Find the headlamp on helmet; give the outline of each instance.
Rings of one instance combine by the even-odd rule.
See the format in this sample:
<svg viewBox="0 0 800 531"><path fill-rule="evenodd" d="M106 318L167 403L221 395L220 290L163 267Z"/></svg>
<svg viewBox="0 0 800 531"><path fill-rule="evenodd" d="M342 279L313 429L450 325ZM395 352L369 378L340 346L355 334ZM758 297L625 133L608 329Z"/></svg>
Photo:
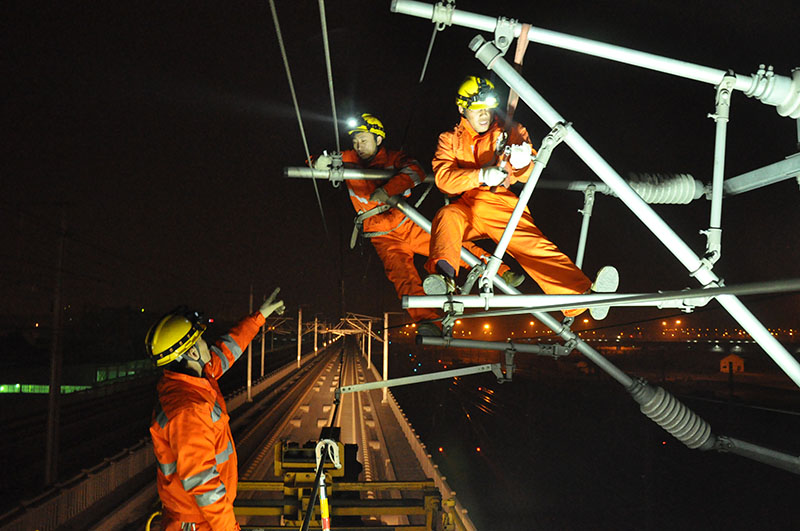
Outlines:
<svg viewBox="0 0 800 531"><path fill-rule="evenodd" d="M499 105L499 101L495 92L493 83L489 79L473 76L468 76L462 83L458 91L456 99L456 104L460 107L471 110L487 109L494 109Z"/></svg>
<svg viewBox="0 0 800 531"><path fill-rule="evenodd" d="M350 118L347 120L348 134L351 135L361 132L368 132L384 138L386 137L385 129L381 121L376 117L368 113L364 113L357 118Z"/></svg>
<svg viewBox="0 0 800 531"><path fill-rule="evenodd" d="M177 308L164 316L155 324L151 327L146 336L145 344L148 354L157 367L163 366L179 359L196 344L206 329L206 321L200 312L190 311L184 306Z"/></svg>

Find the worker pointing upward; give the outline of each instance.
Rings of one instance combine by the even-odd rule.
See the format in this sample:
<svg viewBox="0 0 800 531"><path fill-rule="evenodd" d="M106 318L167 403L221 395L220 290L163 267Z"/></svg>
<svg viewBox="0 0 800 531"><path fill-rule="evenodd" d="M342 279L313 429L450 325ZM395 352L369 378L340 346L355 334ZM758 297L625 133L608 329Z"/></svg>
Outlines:
<svg viewBox="0 0 800 531"><path fill-rule="evenodd" d="M237 491L237 458L225 402L217 381L241 355L271 313L283 313L284 305L281 300L275 301L277 288L255 313L246 317L210 347L201 336L206 331L206 325L199 313L178 309L166 315L151 327L146 337L146 350L156 365L165 369L157 387L159 400L150 429L157 466L157 488L163 507L163 530L168 531L201 531L216 530L231 531L240 529L233 512L233 504Z"/></svg>
<svg viewBox="0 0 800 531"><path fill-rule="evenodd" d="M430 245L430 235L408 219L399 211L386 204L389 197L397 195L409 196L413 188L424 181L425 173L419 163L402 151L390 150L383 145L386 138L386 132L382 122L375 115L363 114L351 126L348 132L354 149L342 152L342 160L345 167L365 169L389 169L395 173L387 180L346 180L350 198L357 215L355 228L371 241L384 266L387 278L394 284L398 297L405 295L423 295L422 282L413 260L414 254L427 256ZM415 322L437 319L441 316L436 310L424 308L413 308L406 310ZM499 272L507 283L517 287L525 278L509 270L508 266L501 265ZM440 335L440 329L432 323L418 323L417 333L423 335ZM331 164L331 157L324 155L317 158L315 169L328 169ZM484 250L469 242L465 247L477 257L489 256ZM461 263L460 258L456 257L456 263Z"/></svg>

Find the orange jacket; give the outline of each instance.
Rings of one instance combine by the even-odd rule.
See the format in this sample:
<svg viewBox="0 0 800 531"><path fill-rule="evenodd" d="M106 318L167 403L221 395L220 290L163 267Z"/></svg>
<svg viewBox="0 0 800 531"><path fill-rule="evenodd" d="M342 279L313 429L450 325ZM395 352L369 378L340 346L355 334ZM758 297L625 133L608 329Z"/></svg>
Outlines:
<svg viewBox="0 0 800 531"><path fill-rule="evenodd" d="M453 130L440 134L436 151L432 163L433 170L437 187L444 193L452 195L467 193L472 190L490 190L479 182L479 168L499 165L500 159L495 154L498 139L503 133L503 127L496 117L486 133L477 134L463 115L460 122ZM521 124L515 124L509 129L506 145L512 145L530 141L527 131ZM520 181L526 182L533 168L533 164L515 171L508 164L504 168L509 172L510 184Z"/></svg>
<svg viewBox="0 0 800 531"><path fill-rule="evenodd" d="M425 178L425 173L419 163L401 151L394 151L381 147L372 159L368 161L362 161L354 150L347 150L342 153L342 159L345 167L364 169L388 169L397 171L389 180L347 180L346 183L354 209L359 213L367 211L382 204L368 199L377 187L383 187L389 196L401 194L408 196L412 188L421 183ZM403 220L403 214L393 208L385 212L365 219L363 223L363 232L378 232L392 230Z"/></svg>
<svg viewBox="0 0 800 531"><path fill-rule="evenodd" d="M166 370L158 384L159 406L154 413L150 430L158 466L157 486L167 519L198 523L207 522L213 530L230 530L239 529L233 513L233 504L237 490L237 459L224 399L216 381L240 356L265 321L261 313L257 312L242 320L215 344L210 347L212 360L205 365L202 378Z"/></svg>

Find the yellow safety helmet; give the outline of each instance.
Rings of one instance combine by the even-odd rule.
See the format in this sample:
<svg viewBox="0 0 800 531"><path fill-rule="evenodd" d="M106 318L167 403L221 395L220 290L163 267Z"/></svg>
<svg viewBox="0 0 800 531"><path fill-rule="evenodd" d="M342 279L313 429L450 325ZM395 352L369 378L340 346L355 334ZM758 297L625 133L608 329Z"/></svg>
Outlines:
<svg viewBox="0 0 800 531"><path fill-rule="evenodd" d="M358 118L350 118L348 121L348 127L350 127L347 134L351 135L363 131L371 133L384 138L386 137L385 129L381 121L376 117L368 113L364 113Z"/></svg>
<svg viewBox="0 0 800 531"><path fill-rule="evenodd" d="M156 366L163 366L178 359L198 341L206 329L200 313L187 311L186 307L180 307L164 316L150 328L146 336L145 345L148 353Z"/></svg>
<svg viewBox="0 0 800 531"><path fill-rule="evenodd" d="M460 107L472 110L484 109L488 108L491 109L495 108L500 104L494 89L494 85L489 79L473 76L468 76L459 87L456 99L456 104Z"/></svg>

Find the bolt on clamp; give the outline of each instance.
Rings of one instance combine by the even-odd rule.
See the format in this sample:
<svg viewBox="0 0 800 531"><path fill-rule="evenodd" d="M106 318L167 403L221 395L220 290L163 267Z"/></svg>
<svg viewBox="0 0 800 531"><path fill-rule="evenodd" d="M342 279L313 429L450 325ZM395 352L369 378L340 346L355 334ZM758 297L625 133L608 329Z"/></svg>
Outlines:
<svg viewBox="0 0 800 531"><path fill-rule="evenodd" d="M433 13L431 19L434 24L436 24L436 31L442 31L447 26L452 26L452 16L455 9L455 0L446 0L439 2L433 6Z"/></svg>
<svg viewBox="0 0 800 531"><path fill-rule="evenodd" d="M716 109L714 114L709 113L707 117L714 119L715 122L723 121L727 122L729 120L731 96L736 84L736 76L730 69L717 86L715 102Z"/></svg>
<svg viewBox="0 0 800 531"><path fill-rule="evenodd" d="M503 56L515 38L515 32L517 24L517 20L503 17L498 17L494 35L495 35L494 42Z"/></svg>
<svg viewBox="0 0 800 531"><path fill-rule="evenodd" d="M344 179L343 177L344 169L341 152L334 152L330 154L331 158L331 163L329 179L333 187L336 188L340 186Z"/></svg>

